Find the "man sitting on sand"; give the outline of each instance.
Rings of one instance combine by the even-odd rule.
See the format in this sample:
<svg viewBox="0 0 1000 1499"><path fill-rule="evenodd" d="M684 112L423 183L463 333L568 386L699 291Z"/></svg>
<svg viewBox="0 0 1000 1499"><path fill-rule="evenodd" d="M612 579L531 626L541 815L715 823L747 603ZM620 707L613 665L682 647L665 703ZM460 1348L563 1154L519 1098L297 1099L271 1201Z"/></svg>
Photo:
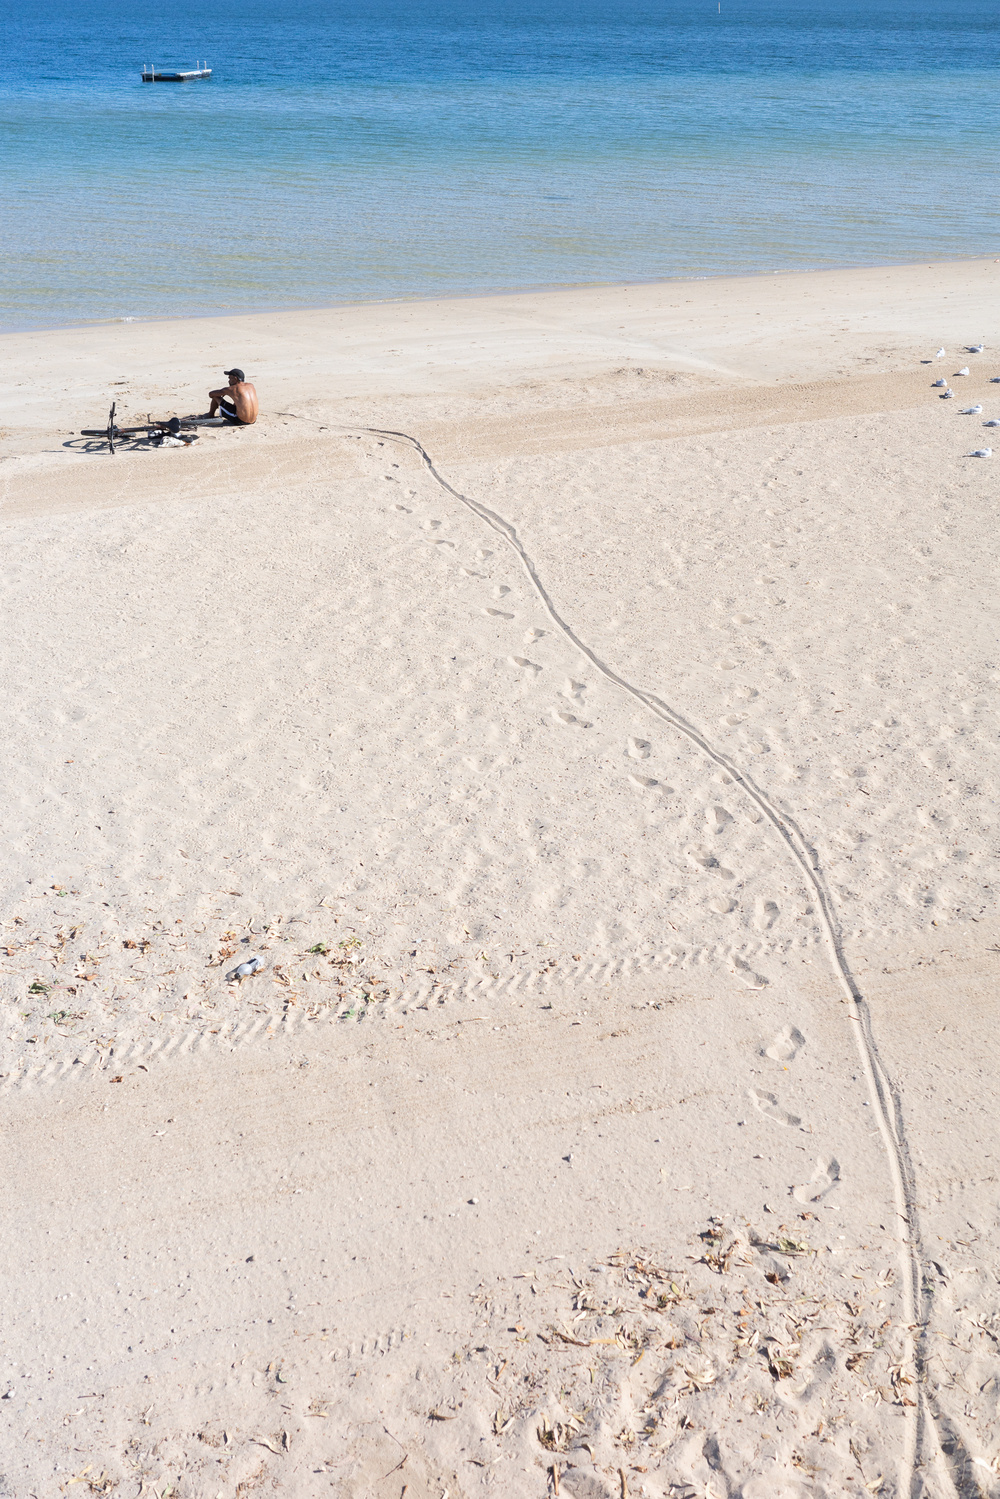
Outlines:
<svg viewBox="0 0 1000 1499"><path fill-rule="evenodd" d="M259 408L255 387L245 380L244 372L237 367L224 372L229 382L229 386L208 392L211 403L209 416L221 415L227 423L237 425L250 425L256 422Z"/></svg>

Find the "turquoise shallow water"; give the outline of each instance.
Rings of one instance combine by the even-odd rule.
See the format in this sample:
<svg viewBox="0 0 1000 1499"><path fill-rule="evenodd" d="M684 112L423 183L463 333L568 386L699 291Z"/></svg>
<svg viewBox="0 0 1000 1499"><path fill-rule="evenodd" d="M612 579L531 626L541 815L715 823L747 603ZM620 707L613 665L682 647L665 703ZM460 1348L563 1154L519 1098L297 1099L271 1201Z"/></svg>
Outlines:
<svg viewBox="0 0 1000 1499"><path fill-rule="evenodd" d="M996 213L1000 14L991 0L874 0L793 4L770 0L675 1L540 0L471 6L448 0L372 0L361 13L337 0L252 0L207 14L191 0L157 0L125 15L104 0L28 0L4 22L5 65L0 75L0 327L11 328L585 283L990 255L1000 242ZM204 57L215 69L210 83L142 85L141 64L187 66Z"/></svg>

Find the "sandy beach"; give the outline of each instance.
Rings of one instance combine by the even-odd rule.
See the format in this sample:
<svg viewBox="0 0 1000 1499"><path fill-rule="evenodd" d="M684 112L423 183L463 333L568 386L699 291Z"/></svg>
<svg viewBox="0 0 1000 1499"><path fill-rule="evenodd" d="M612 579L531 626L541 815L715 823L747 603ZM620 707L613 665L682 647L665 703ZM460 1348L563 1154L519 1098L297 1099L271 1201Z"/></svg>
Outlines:
<svg viewBox="0 0 1000 1499"><path fill-rule="evenodd" d="M258 1493L404 1499L789 1499L1000 1494L997 981L1000 964L996 464L988 422L1000 418L999 261L613 287L6 335L0 341L4 737L0 1077L5 1115L0 1494L229 1499ZM232 363L258 386L262 418L247 430L202 429L192 448L117 452L78 435L108 419L195 413Z"/></svg>

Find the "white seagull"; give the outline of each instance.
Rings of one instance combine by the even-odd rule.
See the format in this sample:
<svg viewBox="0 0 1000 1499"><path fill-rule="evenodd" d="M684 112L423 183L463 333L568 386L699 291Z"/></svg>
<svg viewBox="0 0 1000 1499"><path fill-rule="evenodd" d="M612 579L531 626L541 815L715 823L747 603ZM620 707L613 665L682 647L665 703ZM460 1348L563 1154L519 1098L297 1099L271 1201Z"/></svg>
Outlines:
<svg viewBox="0 0 1000 1499"><path fill-rule="evenodd" d="M945 389L941 394L939 398L942 399L949 399L954 397L954 392L950 389Z"/></svg>
<svg viewBox="0 0 1000 1499"><path fill-rule="evenodd" d="M964 367L955 373L956 376L968 376L970 372L968 367Z"/></svg>
<svg viewBox="0 0 1000 1499"><path fill-rule="evenodd" d="M972 450L969 456L972 456L980 458L988 458L992 456L992 448L982 448L980 449Z"/></svg>
<svg viewBox="0 0 1000 1499"><path fill-rule="evenodd" d="M984 352L984 344L981 343L973 346L967 346L967 351L973 354L979 354Z"/></svg>
<svg viewBox="0 0 1000 1499"><path fill-rule="evenodd" d="M967 415L978 415L982 413L983 408L981 404L978 404L961 410L960 414Z"/></svg>
<svg viewBox="0 0 1000 1499"><path fill-rule="evenodd" d="M937 351L936 358L943 358L946 354L946 350L942 347Z"/></svg>
<svg viewBox="0 0 1000 1499"><path fill-rule="evenodd" d="M933 382L932 383L933 388L946 388L947 384L946 379L942 377Z"/></svg>
<svg viewBox="0 0 1000 1499"><path fill-rule="evenodd" d="M983 423L983 427L1000 427L1000 420L996 419L990 419Z"/></svg>

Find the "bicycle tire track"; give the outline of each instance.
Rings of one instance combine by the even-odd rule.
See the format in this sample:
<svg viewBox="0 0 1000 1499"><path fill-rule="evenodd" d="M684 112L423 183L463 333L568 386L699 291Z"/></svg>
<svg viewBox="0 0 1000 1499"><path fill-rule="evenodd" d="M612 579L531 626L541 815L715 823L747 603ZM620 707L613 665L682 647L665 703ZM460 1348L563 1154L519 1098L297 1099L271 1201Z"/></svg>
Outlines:
<svg viewBox="0 0 1000 1499"><path fill-rule="evenodd" d="M518 558L533 589L552 623L604 679L621 690L682 736L728 774L769 822L816 896L832 968L846 1000L860 1058L888 1160L892 1189L900 1271L904 1341L908 1361L918 1373L923 1366L921 1329L923 1303L920 1266L921 1256L915 1190L903 1120L902 1101L882 1062L872 1028L870 1011L843 951L835 905L816 852L793 817L781 812L746 772L671 705L620 675L586 644L557 610L514 526L495 511L455 489L437 469L429 453L412 433L359 426L349 429L402 442L416 453L438 485L503 539ZM899 1493L912 1494L926 1406L923 1382L917 1379L918 1405L904 1408L906 1427L899 1471Z"/></svg>

